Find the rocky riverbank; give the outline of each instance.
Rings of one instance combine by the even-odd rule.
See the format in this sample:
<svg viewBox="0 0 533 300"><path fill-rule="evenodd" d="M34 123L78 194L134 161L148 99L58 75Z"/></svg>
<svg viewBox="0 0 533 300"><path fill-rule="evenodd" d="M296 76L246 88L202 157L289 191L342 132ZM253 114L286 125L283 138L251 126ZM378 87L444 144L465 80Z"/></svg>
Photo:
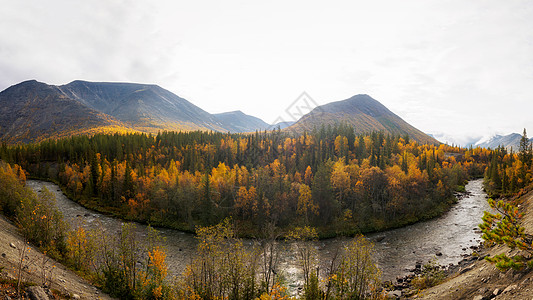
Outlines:
<svg viewBox="0 0 533 300"><path fill-rule="evenodd" d="M463 259L456 264L451 263L447 265L440 265L433 261L423 262L419 261L415 263L413 268L409 270L409 273L403 276L398 276L393 283L393 281L383 282L386 289L387 297L390 299L401 299L413 297L417 297L420 293L420 285L428 284L427 281L434 280L440 281L467 272L473 268L473 264L479 260L483 260L487 255L488 250L480 244L477 246L471 246L470 249L472 250L471 254L464 254ZM438 256L439 252L435 255Z"/></svg>
<svg viewBox="0 0 533 300"><path fill-rule="evenodd" d="M523 299L533 299L533 274L532 270L514 271L511 269L504 273L500 272L493 264L483 259L487 255L493 256L502 253L506 253L511 256L514 252L503 246L498 246L487 249L482 247L474 249L476 254L467 256L460 262L456 265L447 267L447 276L443 283L428 289L420 291L414 291L408 284L402 291L401 298L424 299L463 299L480 300L495 299L500 300ZM522 197L520 208L525 216L520 220L527 232L533 232L533 192L530 192Z"/></svg>

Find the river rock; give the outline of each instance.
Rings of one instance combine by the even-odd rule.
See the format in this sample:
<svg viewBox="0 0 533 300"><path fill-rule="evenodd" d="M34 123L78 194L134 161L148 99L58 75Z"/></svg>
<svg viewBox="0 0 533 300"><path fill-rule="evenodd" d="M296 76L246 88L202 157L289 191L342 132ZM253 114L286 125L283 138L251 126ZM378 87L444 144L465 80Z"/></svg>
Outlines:
<svg viewBox="0 0 533 300"><path fill-rule="evenodd" d="M515 284L511 285L508 286L508 287L504 289L503 293L507 293L512 291L516 289L518 286Z"/></svg>
<svg viewBox="0 0 533 300"><path fill-rule="evenodd" d="M9 247L16 249L17 248L15 244L11 242L9 245L11 246Z"/></svg>
<svg viewBox="0 0 533 300"><path fill-rule="evenodd" d="M31 286L27 288L26 291L30 299L35 300L49 300L49 298L48 296L42 287L38 286Z"/></svg>
<svg viewBox="0 0 533 300"><path fill-rule="evenodd" d="M388 292L386 298L389 299L397 299L401 298L402 294L402 291L398 290L394 290L396 291L392 291Z"/></svg>
<svg viewBox="0 0 533 300"><path fill-rule="evenodd" d="M444 255L440 252L437 252L436 255L437 256L441 256Z"/></svg>
<svg viewBox="0 0 533 300"><path fill-rule="evenodd" d="M77 294L73 294L72 297L72 299L81 299L81 297Z"/></svg>
<svg viewBox="0 0 533 300"><path fill-rule="evenodd" d="M477 295L472 299L475 300L482 300L485 298L481 295Z"/></svg>
<svg viewBox="0 0 533 300"><path fill-rule="evenodd" d="M495 296L499 295L500 293L500 289L498 288L496 288L493 292L492 294Z"/></svg>

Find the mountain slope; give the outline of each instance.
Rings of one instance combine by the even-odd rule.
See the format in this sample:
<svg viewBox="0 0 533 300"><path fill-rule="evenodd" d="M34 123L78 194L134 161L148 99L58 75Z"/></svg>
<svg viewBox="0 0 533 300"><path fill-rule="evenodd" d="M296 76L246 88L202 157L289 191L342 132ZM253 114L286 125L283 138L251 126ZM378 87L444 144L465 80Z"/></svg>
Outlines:
<svg viewBox="0 0 533 300"><path fill-rule="evenodd" d="M194 105L188 101L156 85L125 83L114 83L75 81L59 87L65 95L80 102L89 107L114 117L138 130L152 132L160 130L208 130L225 131L225 129L214 116Z"/></svg>
<svg viewBox="0 0 533 300"><path fill-rule="evenodd" d="M257 130L263 130L268 129L272 126L257 117L245 114L241 111L233 111L224 113L214 114L214 115L219 122L227 131L239 133L249 132L253 132Z"/></svg>
<svg viewBox="0 0 533 300"><path fill-rule="evenodd" d="M250 132L267 129L271 126L256 117L247 115L239 111L212 115L186 100L156 85L129 83L119 83L76 81L60 86L49 85L32 80L12 86L0 93L0 140L12 143L37 141L48 138L99 132L136 131L154 133L163 130L211 130L225 132Z"/></svg>
<svg viewBox="0 0 533 300"><path fill-rule="evenodd" d="M408 134L413 139L421 143L438 144L438 141L412 126L374 99L367 95L357 95L348 99L329 103L315 108L309 113L305 115L293 125L286 129L298 132L309 131L322 125L332 125L338 123L345 123L354 126L356 133L366 133L374 131L382 131L389 134L400 135Z"/></svg>
<svg viewBox="0 0 533 300"><path fill-rule="evenodd" d="M0 92L0 140L12 143L36 141L52 137L67 136L76 133L86 133L104 129L127 130L126 126L115 119L86 106L66 96L56 87L32 80L20 83Z"/></svg>
<svg viewBox="0 0 533 300"><path fill-rule="evenodd" d="M281 121L277 123L272 125L271 127L274 129L284 129L291 126L297 122L291 121Z"/></svg>

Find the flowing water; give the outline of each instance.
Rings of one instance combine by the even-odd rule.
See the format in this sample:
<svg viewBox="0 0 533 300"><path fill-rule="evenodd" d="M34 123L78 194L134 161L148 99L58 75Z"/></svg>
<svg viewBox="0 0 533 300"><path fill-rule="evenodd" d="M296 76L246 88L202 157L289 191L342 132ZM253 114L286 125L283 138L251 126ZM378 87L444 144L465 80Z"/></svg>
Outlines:
<svg viewBox="0 0 533 300"><path fill-rule="evenodd" d="M434 258L441 264L456 263L462 259L462 255L470 253L469 247L478 244L481 240L479 231L477 227L485 210L490 210L485 194L482 188L482 180L473 180L468 183L466 187L468 195L464 197L446 213L441 217L401 228L369 235L368 238L375 243L377 262L383 273L383 280L392 280L396 277L405 274L414 267L417 261L424 263ZM82 220L87 228L94 228L101 224L106 232L118 233L124 222L119 219L103 215L85 208L66 197L57 185L45 181L28 180L27 185L37 192L46 188L56 196L58 207L69 224L73 225ZM194 256L197 242L192 234L170 229L159 229L160 234L165 238L164 245L167 251L167 261L170 275L179 275ZM295 294L302 283L302 279L298 269L296 256L290 243L283 242L284 246L280 263L280 268L286 278L290 290ZM322 261L326 261L337 248L348 242L349 238L334 238L316 242L315 246ZM144 237L149 233L145 225L137 224L135 233L140 237ZM251 245L253 240L245 240L245 245Z"/></svg>

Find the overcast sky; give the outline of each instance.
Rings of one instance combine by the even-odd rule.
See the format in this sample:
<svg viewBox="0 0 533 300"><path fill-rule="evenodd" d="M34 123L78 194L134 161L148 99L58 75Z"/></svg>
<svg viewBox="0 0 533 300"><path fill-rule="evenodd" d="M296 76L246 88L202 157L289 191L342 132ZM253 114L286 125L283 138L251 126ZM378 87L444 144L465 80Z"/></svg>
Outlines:
<svg viewBox="0 0 533 300"><path fill-rule="evenodd" d="M443 141L463 143L468 137L521 132L524 127L533 132L533 1L474 0L404 1L111 1L20 1L0 0L0 90L25 80L34 79L51 84L65 84L74 80L139 82L158 84L211 113L240 110L271 123L304 91L319 104L345 99L357 94L368 94L382 103L405 120L426 133L446 135Z"/></svg>

